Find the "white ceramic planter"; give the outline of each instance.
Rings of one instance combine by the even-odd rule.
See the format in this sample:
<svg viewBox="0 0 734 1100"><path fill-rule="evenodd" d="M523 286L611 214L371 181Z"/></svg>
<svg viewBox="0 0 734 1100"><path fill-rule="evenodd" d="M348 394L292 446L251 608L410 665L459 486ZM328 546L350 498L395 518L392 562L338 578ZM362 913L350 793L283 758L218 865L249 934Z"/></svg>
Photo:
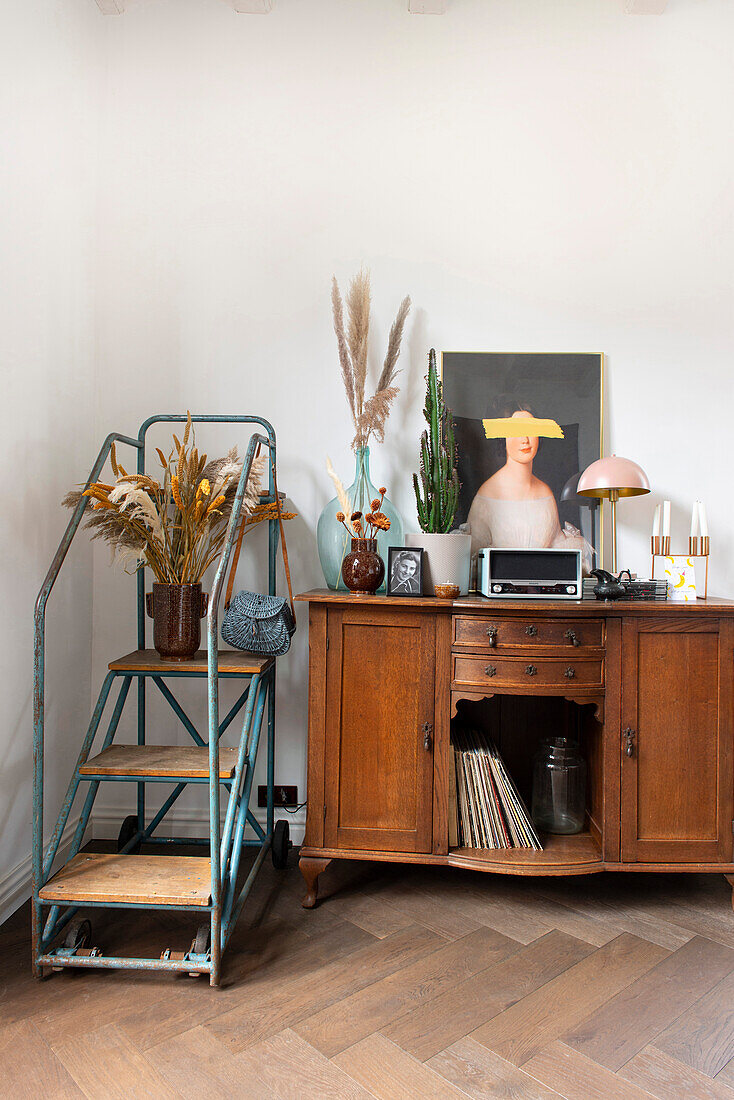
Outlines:
<svg viewBox="0 0 734 1100"><path fill-rule="evenodd" d="M467 594L469 586L471 553L471 535L459 532L436 534L420 532L405 535L405 547L423 547L425 551L423 558L423 594L433 596L435 584L458 584L462 595Z"/></svg>

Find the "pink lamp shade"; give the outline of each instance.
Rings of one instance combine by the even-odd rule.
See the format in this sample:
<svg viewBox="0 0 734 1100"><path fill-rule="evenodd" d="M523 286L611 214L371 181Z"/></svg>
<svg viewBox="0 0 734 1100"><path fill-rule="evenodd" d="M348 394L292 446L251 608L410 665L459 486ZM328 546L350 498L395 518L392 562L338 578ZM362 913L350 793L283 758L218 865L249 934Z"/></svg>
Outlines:
<svg viewBox="0 0 734 1100"><path fill-rule="evenodd" d="M577 491L579 495L601 498L613 498L641 495L651 492L647 476L638 464L626 458L613 455L593 462L582 474L578 483Z"/></svg>

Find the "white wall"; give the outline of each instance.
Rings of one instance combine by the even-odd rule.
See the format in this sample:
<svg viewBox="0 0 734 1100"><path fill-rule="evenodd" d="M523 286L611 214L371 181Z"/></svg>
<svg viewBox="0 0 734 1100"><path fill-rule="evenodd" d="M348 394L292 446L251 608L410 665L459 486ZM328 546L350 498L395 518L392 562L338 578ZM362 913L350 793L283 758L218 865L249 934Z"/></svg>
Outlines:
<svg viewBox="0 0 734 1100"><path fill-rule="evenodd" d="M129 0L125 16L103 20L97 247L97 438L113 427L131 431L153 410L258 411L273 421L279 435L281 479L301 517L289 527L294 583L299 590L322 583L314 541L317 516L331 492L323 467L327 451L346 478L350 472L350 429L340 383L328 296L332 272L344 282L365 262L374 276L374 363L379 364L393 313L406 291L415 303L402 360L404 390L372 467L408 517L427 349L604 351L606 357L606 448L636 458L651 476L653 496L620 504L620 558L646 571L646 538L655 502L671 497L678 540L687 532L684 514L695 494L708 501L713 548L710 588L717 594L734 596L727 423L715 414L731 409L731 286L734 227L731 211L734 10L728 0L671 0L663 17L625 17L619 0L453 0L443 17L410 16L404 0L278 0L267 17L237 16L224 0ZM278 781L304 784L306 631L302 612L301 629L280 669ZM109 571L103 551L95 557L94 689L109 655L133 649L132 581ZM80 408L58 444L37 416L42 444L92 453L79 434ZM107 798L99 826L110 835L131 803L117 787ZM84 238L78 215L64 222L77 256ZM159 735L174 735L163 709L151 708ZM65 193L63 173L43 197L56 205ZM262 584L262 570L251 569L242 583ZM49 354L43 378L53 377L58 355ZM43 160L43 151L30 142L25 154ZM70 480L66 461L58 484ZM18 603L28 614L30 593Z"/></svg>
<svg viewBox="0 0 734 1100"><path fill-rule="evenodd" d="M97 35L102 20L88 0L25 0L3 4L0 14L0 122L3 152L0 158L0 254L2 266L0 301L0 365L4 467L0 524L0 559L4 573L2 642L3 718L0 728L0 920L27 895L31 844L32 663L32 614L34 601L68 518L58 506L64 492L89 472L94 437L93 364L94 358L93 279L99 89ZM89 710L92 600L91 550L85 540L71 554L49 604L47 807L54 823Z"/></svg>
<svg viewBox="0 0 734 1100"><path fill-rule="evenodd" d="M734 71L730 63L734 10L726 0L671 0L663 18L630 17L612 0L455 0L444 17L410 16L403 0L279 0L268 17L245 17L211 0L130 0L126 16L110 22L100 238L100 432L120 421L131 427L151 408L258 410L274 422L280 439L281 480L302 517L291 525L291 558L298 589L322 584L315 547L315 522L331 491L323 466L328 451L345 477L350 474L349 429L330 320L329 279L334 271L343 282L364 262L373 272L376 364L397 303L409 291L415 304L403 358L403 393L373 467L408 516L414 516L409 475L414 465L427 349L599 351L606 354L606 447L639 460L651 478L653 496L620 504L620 558L645 572L646 539L655 502L671 497L678 544L687 533L684 512L695 494L708 502L713 546L711 591L734 596L727 426L714 413L731 409L731 288ZM306 631L303 626L281 667L279 781L304 783ZM98 564L94 649L107 652L122 627L121 583Z"/></svg>

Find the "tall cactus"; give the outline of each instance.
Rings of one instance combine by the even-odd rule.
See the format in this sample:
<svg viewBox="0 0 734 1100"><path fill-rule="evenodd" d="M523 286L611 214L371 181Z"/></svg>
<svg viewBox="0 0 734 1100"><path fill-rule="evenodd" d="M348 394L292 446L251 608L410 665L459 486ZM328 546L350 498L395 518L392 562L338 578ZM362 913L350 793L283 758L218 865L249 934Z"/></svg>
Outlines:
<svg viewBox="0 0 734 1100"><path fill-rule="evenodd" d="M424 414L429 427L421 435L420 470L413 478L419 523L422 530L428 533L446 533L451 530L456 511L460 486L456 465L456 449L453 416L443 403L442 384L437 375L435 350L431 349L429 355L429 366Z"/></svg>

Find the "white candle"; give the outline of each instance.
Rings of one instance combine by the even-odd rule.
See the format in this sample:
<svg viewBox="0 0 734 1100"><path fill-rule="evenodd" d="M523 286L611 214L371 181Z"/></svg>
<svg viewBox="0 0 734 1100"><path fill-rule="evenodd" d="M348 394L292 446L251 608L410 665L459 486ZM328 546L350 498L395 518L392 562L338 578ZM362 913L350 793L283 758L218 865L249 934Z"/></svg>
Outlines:
<svg viewBox="0 0 734 1100"><path fill-rule="evenodd" d="M708 537L709 533L708 529L707 518L704 504L702 502L698 502L698 508L700 528L700 533L702 537Z"/></svg>
<svg viewBox="0 0 734 1100"><path fill-rule="evenodd" d="M668 499L663 502L662 521L662 535L664 538L670 536L670 525L671 503Z"/></svg>
<svg viewBox="0 0 734 1100"><path fill-rule="evenodd" d="M700 517L699 516L699 502L694 500L692 510L690 534L691 538L697 537L700 533L699 528Z"/></svg>
<svg viewBox="0 0 734 1100"><path fill-rule="evenodd" d="M660 533L661 511L661 507L659 503L655 509L652 533L652 537L655 538L659 537Z"/></svg>

